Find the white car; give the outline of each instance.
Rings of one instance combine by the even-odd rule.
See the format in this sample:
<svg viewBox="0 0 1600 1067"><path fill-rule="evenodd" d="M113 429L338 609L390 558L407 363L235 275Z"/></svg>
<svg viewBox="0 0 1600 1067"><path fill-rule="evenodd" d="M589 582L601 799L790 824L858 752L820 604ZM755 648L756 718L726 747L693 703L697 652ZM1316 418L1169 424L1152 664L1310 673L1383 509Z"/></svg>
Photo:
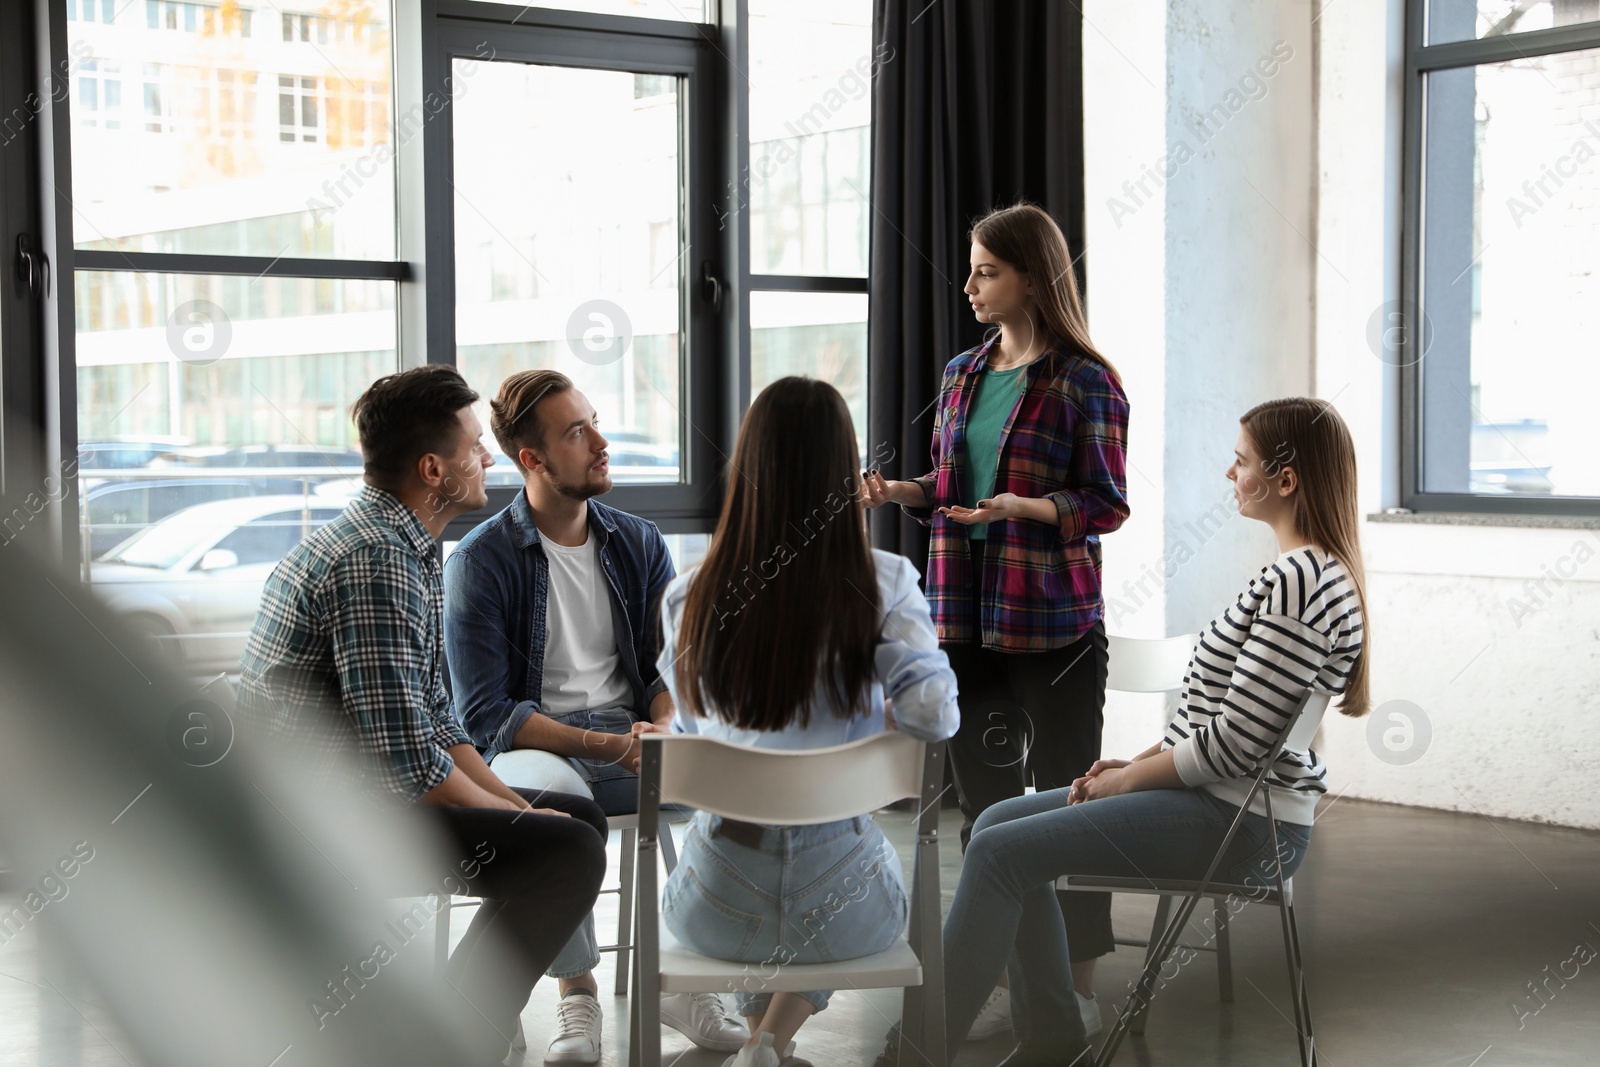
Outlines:
<svg viewBox="0 0 1600 1067"><path fill-rule="evenodd" d="M348 498L296 495L263 496L215 501L180 510L132 536L89 565L91 586L107 605L157 641L159 650L194 672L235 671L256 613L264 582L275 566L300 540L342 513Z"/></svg>

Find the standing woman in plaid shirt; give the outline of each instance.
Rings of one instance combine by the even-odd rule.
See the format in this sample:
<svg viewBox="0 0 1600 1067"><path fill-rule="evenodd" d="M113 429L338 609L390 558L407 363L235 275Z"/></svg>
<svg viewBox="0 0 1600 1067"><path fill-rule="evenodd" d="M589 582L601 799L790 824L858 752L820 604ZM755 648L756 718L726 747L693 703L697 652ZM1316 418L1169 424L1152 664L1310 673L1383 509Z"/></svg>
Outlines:
<svg viewBox="0 0 1600 1067"><path fill-rule="evenodd" d="M886 481L876 469L866 472L862 496L869 506L895 502L931 530L926 586L937 634L957 677L962 723L949 749L964 820L963 847L978 816L998 801L1022 795L1029 781L1040 792L1069 786L1099 759L1107 662L1099 537L1126 521L1125 438L1129 408L1118 374L1090 341L1066 241L1050 215L1032 204L1017 204L981 218L971 229L971 270L965 289L977 320L997 328L983 344L952 359L944 373L934 425L931 474L908 481ZM1099 1029L1099 1008L1090 991L1094 958L1114 950L1108 894L1060 894L1080 1010L1090 1035ZM997 989L972 1029L974 1039L999 1033L1009 1024L1008 995Z"/></svg>

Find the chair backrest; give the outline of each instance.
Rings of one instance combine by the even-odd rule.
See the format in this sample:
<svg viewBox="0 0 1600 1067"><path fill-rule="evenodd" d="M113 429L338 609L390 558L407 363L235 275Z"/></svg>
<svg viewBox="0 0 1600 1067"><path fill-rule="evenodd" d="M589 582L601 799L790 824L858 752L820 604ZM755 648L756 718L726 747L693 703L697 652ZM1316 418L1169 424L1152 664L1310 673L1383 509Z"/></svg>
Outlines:
<svg viewBox="0 0 1600 1067"><path fill-rule="evenodd" d="M770 825L805 825L835 821L867 813L899 799L921 796L925 763L925 744L897 731L889 731L844 745L801 751L758 749L702 736L644 734L643 743L661 745L659 803L676 803L739 820Z"/></svg>
<svg viewBox="0 0 1600 1067"><path fill-rule="evenodd" d="M1299 716L1294 723L1283 745L1284 750L1303 754L1308 751L1325 713L1331 702L1332 694L1313 691L1307 694L1303 701Z"/></svg>
<svg viewBox="0 0 1600 1067"><path fill-rule="evenodd" d="M1136 693L1176 692L1180 689L1197 640L1197 633L1158 639L1148 639L1108 636L1108 675L1106 689L1114 691Z"/></svg>

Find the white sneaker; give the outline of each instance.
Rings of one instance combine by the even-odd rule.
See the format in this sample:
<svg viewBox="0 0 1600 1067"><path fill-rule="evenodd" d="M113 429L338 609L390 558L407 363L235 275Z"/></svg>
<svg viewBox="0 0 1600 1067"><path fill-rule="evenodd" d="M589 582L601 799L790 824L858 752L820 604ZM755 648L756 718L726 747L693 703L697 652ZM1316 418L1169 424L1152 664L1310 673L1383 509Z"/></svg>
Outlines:
<svg viewBox="0 0 1600 1067"><path fill-rule="evenodd" d="M722 997L712 992L661 996L661 1022L683 1034L700 1047L713 1051L736 1052L750 1039L747 1027L729 1017Z"/></svg>
<svg viewBox="0 0 1600 1067"><path fill-rule="evenodd" d="M1087 1037L1091 1041L1102 1031L1102 1024L1100 1006L1096 996L1085 997L1074 992Z"/></svg>
<svg viewBox="0 0 1600 1067"><path fill-rule="evenodd" d="M966 1037L966 1041L979 1041L1010 1032L1012 1028L1009 988L996 987L976 1017Z"/></svg>
<svg viewBox="0 0 1600 1067"><path fill-rule="evenodd" d="M756 1044L741 1047L739 1051L724 1062L723 1067L781 1067L782 1062L773 1046L773 1039L771 1033L761 1033Z"/></svg>
<svg viewBox="0 0 1600 1067"><path fill-rule="evenodd" d="M545 1058L546 1063L597 1064L601 1054L601 1030L603 1015L601 1007L595 997L583 992L574 992L562 997L557 1004L557 1023L556 1032L549 1044Z"/></svg>

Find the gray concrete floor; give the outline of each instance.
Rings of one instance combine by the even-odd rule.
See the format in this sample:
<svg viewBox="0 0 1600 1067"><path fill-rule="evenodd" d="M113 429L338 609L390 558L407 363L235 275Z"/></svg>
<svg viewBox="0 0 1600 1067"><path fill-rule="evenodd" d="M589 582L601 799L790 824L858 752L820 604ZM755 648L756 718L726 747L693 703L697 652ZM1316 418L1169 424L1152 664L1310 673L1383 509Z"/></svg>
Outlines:
<svg viewBox="0 0 1600 1067"><path fill-rule="evenodd" d="M1600 833L1340 799L1322 810L1312 850L1297 880L1297 908L1322 1059L1331 1067L1373 1064L1451 1067L1521 1067L1600 1064L1600 959L1580 963L1600 947ZM1220 1004L1210 955L1188 966L1156 999L1146 1034L1123 1044L1117 1063L1200 1067L1297 1063L1278 913L1250 905L1233 922L1235 1003ZM92 995L57 978L45 981L31 933L0 948L0 1067L98 1067L136 1063L126 1040ZM898 993L842 993L799 1034L800 1051L820 1067L869 1065L899 1008ZM606 1012L604 1065L626 1064L626 1000L609 996L615 963L607 954L599 972ZM1124 948L1102 961L1095 984L1108 1016L1140 969L1138 949ZM546 980L536 990L522 1018L530 1047L524 1063L540 1064L554 1014L555 984ZM1118 896L1113 909L1119 936L1144 936L1155 907L1150 898ZM694 1049L672 1030L662 1031L666 1059L685 1051L680 1067L719 1067L725 1056ZM988 1067L1010 1051L1008 1039L963 1046L954 1067ZM948 812L941 876L947 904L959 867L956 813ZM910 856L910 817L887 812L878 817L903 857ZM615 928L616 897L609 894L596 910L601 932Z"/></svg>

